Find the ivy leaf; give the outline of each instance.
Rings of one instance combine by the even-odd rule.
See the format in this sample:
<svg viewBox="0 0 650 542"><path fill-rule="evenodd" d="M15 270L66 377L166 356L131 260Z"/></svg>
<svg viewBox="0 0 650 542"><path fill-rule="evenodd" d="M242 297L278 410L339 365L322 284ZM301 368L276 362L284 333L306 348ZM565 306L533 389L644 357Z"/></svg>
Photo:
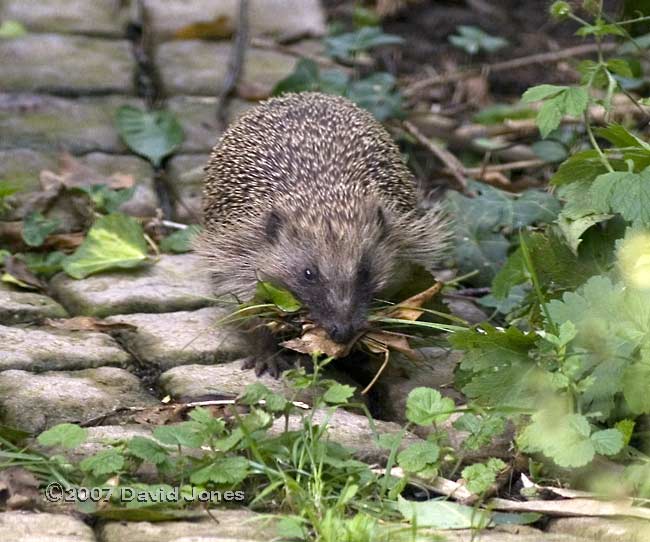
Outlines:
<svg viewBox="0 0 650 542"><path fill-rule="evenodd" d="M385 72L381 72L351 83L345 94L350 99L361 107L369 111L380 121L384 121L390 118L399 117L403 116L402 103L402 98L400 93L396 89L396 81L394 76Z"/></svg>
<svg viewBox="0 0 650 542"><path fill-rule="evenodd" d="M48 219L39 212L31 212L24 218L22 235L26 244L32 247L37 247L42 245L47 237L59 227L61 222L57 219Z"/></svg>
<svg viewBox="0 0 650 542"><path fill-rule="evenodd" d="M138 267L147 260L147 246L141 225L133 218L122 214L116 213L100 218L89 231L86 238L80 247L70 256L64 260L63 267L66 273L77 280L98 272L113 269L122 269Z"/></svg>
<svg viewBox="0 0 650 542"><path fill-rule="evenodd" d="M507 46L509 43L506 39L488 34L478 27L466 25L458 25L457 30L458 34L449 36L449 41L455 46L466 51L468 54L473 55L482 50L489 52L494 52Z"/></svg>
<svg viewBox="0 0 650 542"><path fill-rule="evenodd" d="M192 240L200 233L201 229L199 225L189 225L187 228L175 231L160 242L160 249L165 252L178 253L183 253L191 251L192 247Z"/></svg>
<svg viewBox="0 0 650 542"><path fill-rule="evenodd" d="M384 33L380 27L375 27L365 26L354 32L341 34L331 37L325 39L325 46L326 52L329 56L343 60L350 60L355 55L360 52L369 50L380 46L391 45L400 45L405 42L400 36Z"/></svg>
<svg viewBox="0 0 650 542"><path fill-rule="evenodd" d="M448 419L455 409L455 405L452 399L445 398L436 390L424 387L418 387L412 390L407 397L406 416L408 420L421 426L427 426L436 423L440 423Z"/></svg>
<svg viewBox="0 0 650 542"><path fill-rule="evenodd" d="M61 446L68 449L73 449L84 443L88 435L88 430L77 425L68 423L61 423L45 431L39 435L37 439L38 443L44 446Z"/></svg>
<svg viewBox="0 0 650 542"><path fill-rule="evenodd" d="M159 167L165 157L169 155L182 143L184 136L182 128L173 113L166 111L157 111L147 112L131 106L123 106L118 109L116 116L117 130L126 144L132 151L149 159L155 167Z"/></svg>
<svg viewBox="0 0 650 542"><path fill-rule="evenodd" d="M399 466L408 472L417 473L426 469L436 466L439 456L440 449L435 443L426 441L413 444L403 450L398 454L397 459Z"/></svg>

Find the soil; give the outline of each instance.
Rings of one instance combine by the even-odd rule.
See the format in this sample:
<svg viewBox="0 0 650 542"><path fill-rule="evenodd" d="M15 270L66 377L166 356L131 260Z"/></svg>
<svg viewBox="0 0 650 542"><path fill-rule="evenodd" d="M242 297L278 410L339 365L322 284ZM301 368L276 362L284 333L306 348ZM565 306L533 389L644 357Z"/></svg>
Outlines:
<svg viewBox="0 0 650 542"><path fill-rule="evenodd" d="M410 5L382 21L384 32L402 36L406 41L406 46L396 48L390 57L380 54L380 58L385 64L384 68L398 75L423 75L428 72L445 72L472 65L488 63L550 51L584 43L584 39L573 34L579 25L571 21L555 22L549 15L550 0L467 0L463 1L443 0L411 1ZM574 70L552 68L550 73L546 66L532 65L512 72L502 72L490 77L490 90L493 95L518 96L530 86L543 82L560 84L574 82L576 77ZM492 54L483 53L472 56L450 44L449 37L456 33L459 25L476 26L491 35L504 38L509 42L508 46ZM354 8L354 2L337 0L325 0L325 4L330 20L349 22ZM607 13L615 15L622 9L622 1L612 0L605 2Z"/></svg>

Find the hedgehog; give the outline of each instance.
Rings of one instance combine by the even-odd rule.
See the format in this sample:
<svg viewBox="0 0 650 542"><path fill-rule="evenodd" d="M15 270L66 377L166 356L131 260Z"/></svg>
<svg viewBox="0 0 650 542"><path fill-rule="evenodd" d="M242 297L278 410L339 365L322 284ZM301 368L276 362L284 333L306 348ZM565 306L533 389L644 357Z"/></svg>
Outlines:
<svg viewBox="0 0 650 542"><path fill-rule="evenodd" d="M430 270L442 258L449 239L448 220L439 203L424 209L419 204L417 183L387 131L370 113L342 97L312 92L285 95L264 101L241 116L224 133L213 150L206 168L203 195L203 231L196 243L196 249L206 260L217 295L231 294L244 301L253 297L257 282L263 279L290 291L308 311L308 319L326 330L332 341L345 344L366 328L369 309L374 298L397 278L406 264L418 264ZM263 346L244 361L244 368L255 368L258 375L267 370L275 376L283 369L280 356L268 352L270 338L254 340Z"/></svg>

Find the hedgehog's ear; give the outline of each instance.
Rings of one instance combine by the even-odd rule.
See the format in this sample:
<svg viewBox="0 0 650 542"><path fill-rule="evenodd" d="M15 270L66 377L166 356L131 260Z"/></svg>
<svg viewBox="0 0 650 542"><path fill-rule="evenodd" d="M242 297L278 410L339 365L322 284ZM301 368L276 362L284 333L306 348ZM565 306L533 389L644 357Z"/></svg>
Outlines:
<svg viewBox="0 0 650 542"><path fill-rule="evenodd" d="M282 216L275 210L271 210L266 218L265 229L265 234L266 238L271 244L275 244L278 239L281 228L282 228L283 222Z"/></svg>
<svg viewBox="0 0 650 542"><path fill-rule="evenodd" d="M379 239L382 240L386 238L389 232L390 228L389 222L385 212L382 206L378 204L375 218L379 233Z"/></svg>

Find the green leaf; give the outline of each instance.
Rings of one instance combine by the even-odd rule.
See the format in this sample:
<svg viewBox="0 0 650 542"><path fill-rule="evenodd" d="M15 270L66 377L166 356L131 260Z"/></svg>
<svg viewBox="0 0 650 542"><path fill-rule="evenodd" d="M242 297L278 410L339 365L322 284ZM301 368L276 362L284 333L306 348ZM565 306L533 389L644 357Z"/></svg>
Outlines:
<svg viewBox="0 0 650 542"><path fill-rule="evenodd" d="M457 28L458 35L449 36L449 41L455 46L464 50L471 55L477 54L479 51L484 50L488 52L494 52L508 45L508 41L500 37L491 36L476 26L460 25Z"/></svg>
<svg viewBox="0 0 650 542"><path fill-rule="evenodd" d="M650 152L650 144L629 131L622 125L614 123L602 128L595 128L595 134L609 141L613 146L621 148L630 147L636 147Z"/></svg>
<svg viewBox="0 0 650 542"><path fill-rule="evenodd" d="M578 247L582 240L582 235L591 227L612 217L612 214L589 214L575 219L571 219L562 213L558 218L558 226L566 242L575 255L578 253Z"/></svg>
<svg viewBox="0 0 650 542"><path fill-rule="evenodd" d="M351 386L338 383L336 383L329 387L323 396L323 400L328 403L332 404L336 404L345 403L354 395L355 388Z"/></svg>
<svg viewBox="0 0 650 542"><path fill-rule="evenodd" d="M639 173L627 172L614 172L602 174L596 178L590 189L590 193L596 206L614 213L618 213L631 222L641 224L646 227L650 227L650 166Z"/></svg>
<svg viewBox="0 0 650 542"><path fill-rule="evenodd" d="M90 199L96 210L103 213L111 213L116 212L123 203L130 200L135 192L135 186L127 189L114 190L103 184L75 187L71 190L86 194Z"/></svg>
<svg viewBox="0 0 650 542"><path fill-rule="evenodd" d="M43 253L25 253L21 256L30 270L35 274L49 277L62 270L62 266L63 262L66 257L65 253L58 251Z"/></svg>
<svg viewBox="0 0 650 542"><path fill-rule="evenodd" d="M368 77L351 83L346 91L345 95L351 100L361 107L369 111L380 121L384 121L390 118L403 116L402 103L402 98L400 93L396 89L396 80L391 74L383 72L372 74Z"/></svg>
<svg viewBox="0 0 650 542"><path fill-rule="evenodd" d="M296 64L293 72L288 76L277 83L273 89L272 94L277 96L287 92L300 92L318 90L319 84L319 68L316 62L310 59L305 58L301 58Z"/></svg>
<svg viewBox="0 0 650 542"><path fill-rule="evenodd" d="M585 150L574 154L560 166L551 180L552 185L559 186L571 183L586 182L591 182L599 175L608 171L600 159L596 150Z"/></svg>
<svg viewBox="0 0 650 542"><path fill-rule="evenodd" d="M0 39L8 39L20 37L26 35L27 31L23 24L17 21L13 20L4 20L0 25Z"/></svg>
<svg viewBox="0 0 650 542"><path fill-rule="evenodd" d="M554 410L545 410L533 415L532 422L520 435L518 442L524 451L531 452L540 452L551 458L561 467L573 468L582 467L590 463L594 457L595 453L594 443L589 437L591 430L589 423L585 417L578 414L568 414L560 417Z"/></svg>
<svg viewBox="0 0 650 542"><path fill-rule="evenodd" d="M552 99L543 103L538 112L536 120L542 138L546 138L552 131L559 127L563 116L563 111L560 105L561 102L556 99Z"/></svg>
<svg viewBox="0 0 650 542"><path fill-rule="evenodd" d="M466 482L467 489L473 493L480 494L485 492L490 489L492 485L496 482L496 478L500 471L506 468L507 465L501 460L494 458L490 458L487 463L483 464L479 463L468 466L463 469L461 475Z"/></svg>
<svg viewBox="0 0 650 542"><path fill-rule="evenodd" d="M81 470L94 476L99 477L104 475L118 473L124 466L124 458L122 454L115 449L106 449L108 450L103 450L81 461L79 465Z"/></svg>
<svg viewBox="0 0 650 542"><path fill-rule="evenodd" d="M192 250L192 241L201 231L201 227L197 225L189 225L186 229L178 230L162 240L160 244L160 249L165 252L178 253L184 253Z"/></svg>
<svg viewBox="0 0 650 542"><path fill-rule="evenodd" d="M259 281L256 287L256 299L263 301L269 301L275 305L284 312L290 313L298 311L303 305L287 290L275 286L269 282Z"/></svg>
<svg viewBox="0 0 650 542"><path fill-rule="evenodd" d="M650 413L650 393L648 393L648 382L650 382L650 358L647 355L640 360L626 368L623 377L622 386L623 384L623 395L629 407L634 414Z"/></svg>
<svg viewBox="0 0 650 542"><path fill-rule="evenodd" d="M445 398L436 390L424 387L418 387L411 390L407 398L406 416L409 421L422 426L428 426L434 423L440 423L448 419L455 409L455 405L452 399Z"/></svg>
<svg viewBox="0 0 650 542"><path fill-rule="evenodd" d="M343 60L349 60L354 57L357 53L375 48L380 46L391 45L399 45L405 42L402 37L395 35L385 34L380 27L373 27L365 26L354 32L341 34L333 37L326 38L324 42L326 51L329 56Z"/></svg>
<svg viewBox="0 0 650 542"><path fill-rule="evenodd" d="M400 494L397 504L398 509L405 519L421 528L426 527L441 529L458 529L485 528L490 522L490 514L486 511L448 501L438 500L431 500L419 502L405 500Z"/></svg>
<svg viewBox="0 0 650 542"><path fill-rule="evenodd" d="M422 441L411 445L400 452L397 457L398 465L408 472L417 473L425 469L437 466L440 449L435 443L427 441Z"/></svg>
<svg viewBox="0 0 650 542"><path fill-rule="evenodd" d="M242 457L228 457L217 459L209 465L192 473L189 480L194 484L205 484L209 482L217 484L227 484L232 485L241 483L247 476L249 472L248 461Z"/></svg>
<svg viewBox="0 0 650 542"><path fill-rule="evenodd" d="M63 266L66 273L74 278L80 279L92 274L105 270L133 268L142 265L147 259L147 246L141 225L133 218L122 214L116 213L100 218L89 231L86 238L80 247L72 255L65 259Z"/></svg>
<svg viewBox="0 0 650 542"><path fill-rule="evenodd" d="M127 448L128 452L138 458L153 464L158 465L164 463L169 458L169 454L167 450L159 444L151 439L139 436L135 436L128 441Z"/></svg>
<svg viewBox="0 0 650 542"><path fill-rule="evenodd" d="M531 147L534 153L541 159L547 162L552 163L560 162L566 159L568 155L568 151L564 144L558 141L549 139L535 142Z"/></svg>
<svg viewBox="0 0 650 542"><path fill-rule="evenodd" d="M88 430L77 425L68 423L61 423L45 431L39 435L37 439L38 443L44 446L61 446L68 449L76 448L85 442L88 436Z"/></svg>
<svg viewBox="0 0 650 542"><path fill-rule="evenodd" d="M47 237L59 227L61 222L57 219L47 219L39 212L30 212L25 218L23 222L23 229L22 233L23 239L28 246L37 247L42 245Z"/></svg>
<svg viewBox="0 0 650 542"><path fill-rule="evenodd" d="M535 118L536 112L531 108L520 104L516 105L506 104L497 104L482 109L473 116L473 121L480 124L489 125L500 124L507 120L515 120Z"/></svg>
<svg viewBox="0 0 650 542"><path fill-rule="evenodd" d="M522 96L522 101L525 103L529 103L542 100L556 96L560 93L565 91L568 87L547 84L543 84L527 89Z"/></svg>
<svg viewBox="0 0 650 542"><path fill-rule="evenodd" d="M191 448L199 448L203 443L203 437L194 422L184 422L178 424L156 427L153 432L153 437L157 440L164 444L176 446L181 446Z"/></svg>
<svg viewBox="0 0 650 542"><path fill-rule="evenodd" d="M155 167L159 167L165 157L171 154L182 142L184 137L182 128L174 114L168 111L157 111L147 112L131 106L121 106L116 113L117 130L126 144L132 151L149 159Z"/></svg>
<svg viewBox="0 0 650 542"><path fill-rule="evenodd" d="M569 87L564 94L564 105L563 112L568 115L573 116L581 116L587 107L589 99L588 91L586 87Z"/></svg>
<svg viewBox="0 0 650 542"><path fill-rule="evenodd" d="M621 451L623 447L623 434L617 429L612 428L604 430L597 431L591 434L590 439L594 447L595 453L603 455L614 455Z"/></svg>

